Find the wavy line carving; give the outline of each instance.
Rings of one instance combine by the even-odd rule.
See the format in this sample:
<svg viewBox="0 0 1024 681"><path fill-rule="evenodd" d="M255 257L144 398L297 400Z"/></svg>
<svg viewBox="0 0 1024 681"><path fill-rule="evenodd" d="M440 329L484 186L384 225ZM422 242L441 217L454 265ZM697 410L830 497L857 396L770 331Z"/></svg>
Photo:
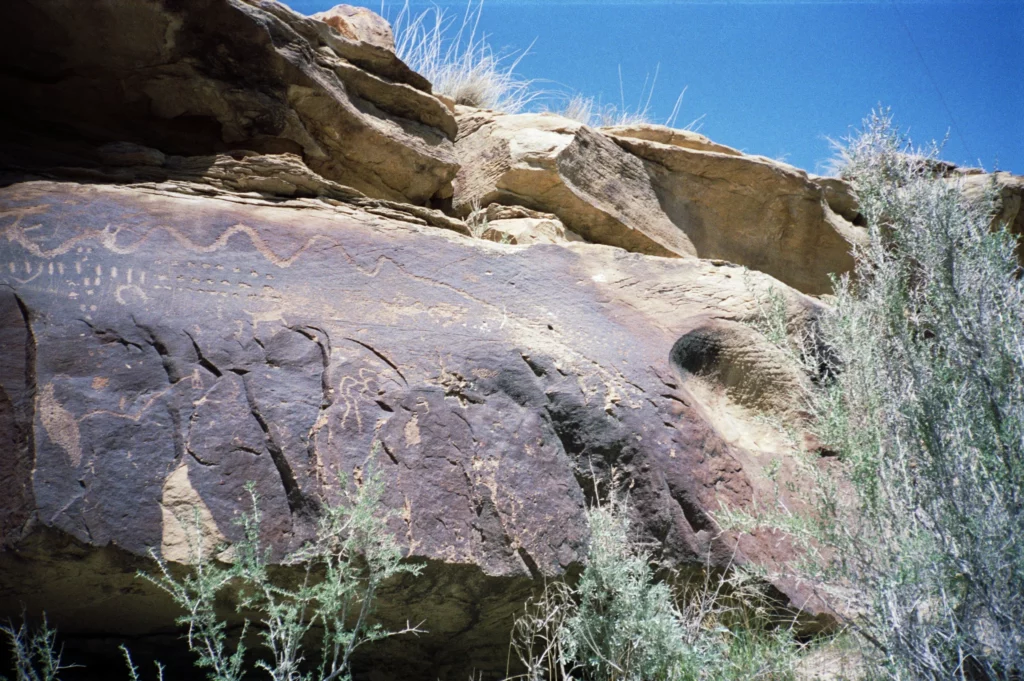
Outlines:
<svg viewBox="0 0 1024 681"><path fill-rule="evenodd" d="M119 245L117 239L125 227L113 227L109 223L102 229L85 230L52 249L44 249L31 239L28 232L43 226L39 224L22 226L23 217L44 213L50 206L40 205L20 209L0 211L0 217L15 215L15 220L2 231L8 242L17 244L36 257L49 259L66 254L85 241L94 240L111 252L121 255L133 254L152 238L155 233L163 231L170 235L184 248L190 252L203 254L215 252L225 247L233 235L241 234L249 238L252 245L264 258L280 268L288 268L304 253L320 242L333 246L339 245L335 240L323 235L315 235L309 238L297 249L287 256L276 253L255 229L243 223L238 223L229 227L208 245L196 242L176 228L168 225L155 225L149 228L135 242L125 246ZM373 271L373 277L381 266L379 261Z"/></svg>

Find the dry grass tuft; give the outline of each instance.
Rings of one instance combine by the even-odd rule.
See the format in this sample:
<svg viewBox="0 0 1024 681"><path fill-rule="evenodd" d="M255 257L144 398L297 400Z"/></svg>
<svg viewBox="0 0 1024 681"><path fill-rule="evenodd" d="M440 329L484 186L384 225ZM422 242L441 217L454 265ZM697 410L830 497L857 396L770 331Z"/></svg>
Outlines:
<svg viewBox="0 0 1024 681"><path fill-rule="evenodd" d="M449 97L458 104L517 113L529 104L539 94L533 90L533 81L519 77L515 71L529 50L504 54L495 52L487 41L487 36L478 31L484 2L469 0L460 23L448 17L443 9L435 6L413 16L407 1L395 21L396 52L408 65L431 81L435 92Z"/></svg>
<svg viewBox="0 0 1024 681"><path fill-rule="evenodd" d="M619 69L620 96L618 104L602 104L598 98L585 96L577 93L567 97L566 106L556 113L563 116L582 123L598 127L657 123L653 115L651 104L660 69L659 64L655 70L653 77L649 75L645 77L640 96L635 106L627 105L621 67ZM678 96L671 112L662 124L671 127L676 127L679 114L686 90L685 86ZM687 124L683 129L696 131L700 126L703 115Z"/></svg>

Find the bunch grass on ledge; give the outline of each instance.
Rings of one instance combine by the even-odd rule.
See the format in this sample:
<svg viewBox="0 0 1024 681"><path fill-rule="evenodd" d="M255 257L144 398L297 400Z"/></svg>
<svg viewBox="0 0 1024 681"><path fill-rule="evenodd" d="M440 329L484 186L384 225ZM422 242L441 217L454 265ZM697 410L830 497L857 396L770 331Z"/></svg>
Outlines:
<svg viewBox="0 0 1024 681"><path fill-rule="evenodd" d="M513 113L520 112L538 96L533 81L519 77L515 71L530 49L508 54L496 53L478 28L484 3L480 0L475 4L469 0L459 24L436 5L414 16L407 1L394 22L396 52L399 57L433 84L434 92L448 97L458 104Z"/></svg>

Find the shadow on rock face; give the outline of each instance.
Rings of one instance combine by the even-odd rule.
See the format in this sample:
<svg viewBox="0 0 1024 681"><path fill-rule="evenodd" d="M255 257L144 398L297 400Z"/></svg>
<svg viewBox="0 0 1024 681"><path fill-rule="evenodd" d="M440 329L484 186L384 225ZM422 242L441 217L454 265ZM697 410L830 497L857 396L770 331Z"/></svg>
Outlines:
<svg viewBox="0 0 1024 681"><path fill-rule="evenodd" d="M430 84L384 47L345 37L325 23L296 13L278 2L230 2L226 0L100 0L86 3L10 0L0 5L0 84L8 100L3 113L5 130L34 127L49 135L55 130L97 142L131 142L157 148L166 154L207 155L234 149L295 154L320 175L375 197L421 204L451 196L451 180L457 171L452 142L457 129L453 115L430 92ZM19 141L17 134L5 135L2 146Z"/></svg>
<svg viewBox="0 0 1024 681"><path fill-rule="evenodd" d="M147 679L152 669L151 659L168 666L167 680L196 678L194 655L187 650L183 628L170 623L181 613L167 595L136 574L156 572L156 563L110 545L97 549L57 531L48 530L37 533L15 551L0 552L0 611L15 617L24 610L33 626L40 624L44 609L49 625L58 631L58 643L64 645L64 663L84 665L60 676L67 681L94 681L127 678L118 645L126 643ZM420 560L425 568L419 577L402 576L384 584L378 595L375 620L396 631L409 623L420 624L425 634L397 637L360 651L354 662L354 679L465 679L472 670L504 670L513 619L538 586L529 576L501 577L485 576L478 567ZM228 622L231 637L239 635L242 620L229 593L218 599L219 614ZM289 580L289 569L276 568L274 577ZM0 673L4 673L7 650L6 640L0 660ZM253 629L250 650L259 648Z"/></svg>

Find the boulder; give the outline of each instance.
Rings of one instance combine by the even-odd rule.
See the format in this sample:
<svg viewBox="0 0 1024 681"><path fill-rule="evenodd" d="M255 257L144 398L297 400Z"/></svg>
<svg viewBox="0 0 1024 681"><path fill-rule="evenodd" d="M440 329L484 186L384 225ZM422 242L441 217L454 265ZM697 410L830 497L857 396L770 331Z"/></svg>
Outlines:
<svg viewBox="0 0 1024 681"><path fill-rule="evenodd" d="M566 229L557 216L516 206L506 206L499 204L491 204L468 218L467 223L472 231L481 238L502 243L521 245L544 243L552 244L561 243L581 242L583 239L570 230Z"/></svg>
<svg viewBox="0 0 1024 681"><path fill-rule="evenodd" d="M565 226L590 242L615 246L634 252L664 256L682 256L696 253L687 235L674 226L662 210L642 163L603 135L575 121L552 114L505 114L458 106L459 133L455 148L461 167L455 181L454 210L461 215L469 214L473 206L494 203L518 205L557 215Z"/></svg>
<svg viewBox="0 0 1024 681"><path fill-rule="evenodd" d="M962 185L968 196L981 197L994 188L996 204L993 225L1003 226L1018 238L1018 261L1024 266L1024 177L1001 171L989 174L968 173L961 177Z"/></svg>
<svg viewBox="0 0 1024 681"><path fill-rule="evenodd" d="M838 180L812 178L803 171L763 157L746 155L694 133L653 125L614 126L596 131L580 123L551 114L508 115L462 107L457 110L460 129L455 148L462 166L455 180L455 212L466 215L474 204L516 204L555 214L567 227L588 241L651 255L721 259L764 272L806 293L818 295L832 291L830 275L852 270L851 247L864 239L863 230L852 222L858 219L856 199L845 184Z"/></svg>
<svg viewBox="0 0 1024 681"><path fill-rule="evenodd" d="M45 610L54 626L91 654L118 636L182 668L167 679L188 678L189 654L174 656L176 611L166 597L132 575L155 568L147 553L187 562L185 532L174 510L196 509L204 542L238 541L237 515L248 507L244 483L254 482L262 500L262 536L279 562L311 535L319 505L337 498L339 481L372 467L386 480L384 505L399 511L390 527L409 559L425 565L424 576L391 582L380 593L379 619L388 626L421 621L428 633L365 648L356 671L380 679L504 678L511 618L542 581L579 571L589 538L583 510L615 472L627 485L637 526L670 565L721 567L754 559L775 567L796 556L775 536L755 535L736 541L718 528L714 513L725 507L746 508L769 492L755 474L765 463L760 440L734 437L712 411L716 393L729 398L732 424L785 406L766 396L793 386L764 339L738 323L757 318L759 288L776 287L794 330L820 311L820 304L767 277L719 261L655 258L585 242L525 247L492 243L429 224L427 209L405 212L344 192L309 198L314 180L293 168L277 185L244 185L249 169L273 164L250 157L208 163L214 179L199 182L201 164L166 156L160 167L194 168L190 177L125 184L6 178L0 196L0 571L0 617ZM778 597L828 621L812 602L809 586L778 579ZM112 166L111 173L157 168L157 155L129 147L112 156L149 164ZM742 363L750 364L757 386L743 388Z"/></svg>
<svg viewBox="0 0 1024 681"><path fill-rule="evenodd" d="M651 130L640 136L634 128L621 135L613 129L608 133L621 147L643 160L651 185L667 218L688 238L699 257L725 260L769 274L801 291L816 295L831 292L831 274L849 272L853 266L851 247L865 239L864 231L831 209L828 197L848 215L854 214L850 199L837 191L834 182L829 191L803 171L770 159L660 141Z"/></svg>
<svg viewBox="0 0 1024 681"><path fill-rule="evenodd" d="M26 130L63 138L86 138L97 144L128 142L179 155L202 156L243 148L263 153L293 153L322 177L355 188L370 197L420 204L448 199L457 168L452 144L457 128L450 110L430 93L430 84L360 28L355 39L343 35L326 23L299 15L274 0L102 0L74 4L57 0L11 0L0 4L0 63L12 66L0 72L8 121L0 138L8 163L24 166L38 161L38 151L18 147ZM352 17L352 25L381 25L361 11Z"/></svg>
<svg viewBox="0 0 1024 681"><path fill-rule="evenodd" d="M390 24L381 16L366 8L342 4L325 11L311 15L311 18L322 21L332 27L342 36L347 39L367 43L394 52L395 48L394 36Z"/></svg>

